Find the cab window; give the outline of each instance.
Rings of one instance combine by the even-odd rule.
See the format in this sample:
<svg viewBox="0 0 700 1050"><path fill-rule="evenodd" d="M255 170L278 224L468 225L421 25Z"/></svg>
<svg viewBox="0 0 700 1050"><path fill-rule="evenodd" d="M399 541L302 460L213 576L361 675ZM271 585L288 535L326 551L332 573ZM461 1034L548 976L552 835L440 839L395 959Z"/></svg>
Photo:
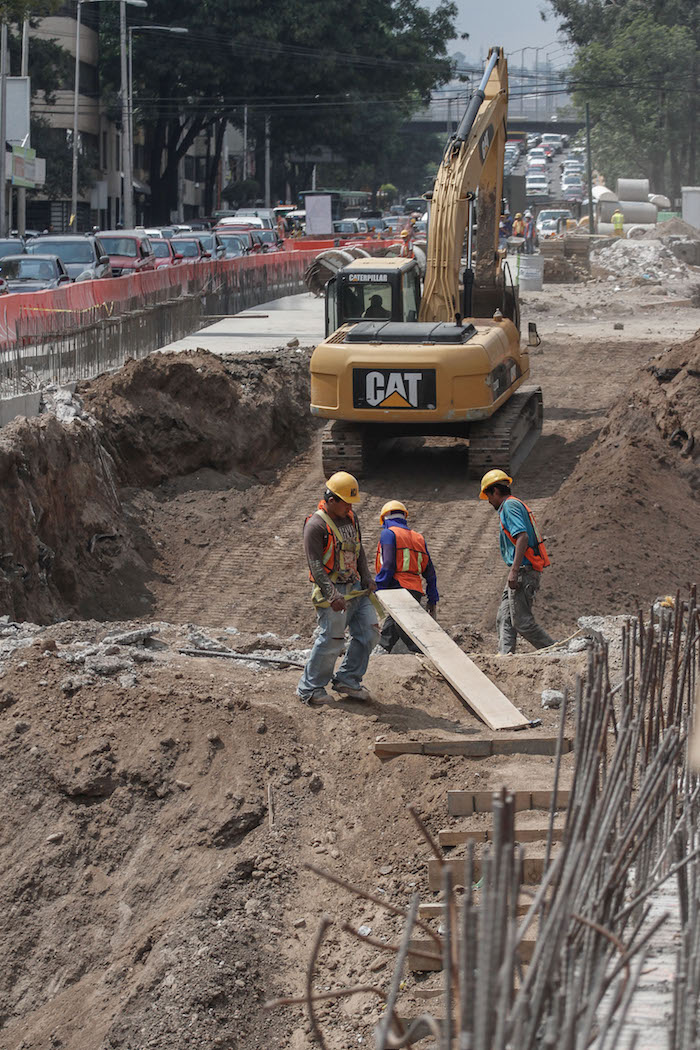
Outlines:
<svg viewBox="0 0 700 1050"><path fill-rule="evenodd" d="M390 320L392 316L392 290L389 282L349 282L343 285L343 316L345 320Z"/></svg>
<svg viewBox="0 0 700 1050"><path fill-rule="evenodd" d="M418 316L418 309L419 305L418 301L415 277L414 273L404 273L402 278L403 300L403 320L409 322L417 321Z"/></svg>

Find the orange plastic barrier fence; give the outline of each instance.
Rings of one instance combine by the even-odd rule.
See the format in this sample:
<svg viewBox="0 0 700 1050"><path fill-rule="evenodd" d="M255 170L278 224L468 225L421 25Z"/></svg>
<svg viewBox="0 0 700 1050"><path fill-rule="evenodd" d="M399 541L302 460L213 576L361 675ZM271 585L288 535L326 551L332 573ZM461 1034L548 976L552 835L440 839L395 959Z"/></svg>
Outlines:
<svg viewBox="0 0 700 1050"><path fill-rule="evenodd" d="M92 323L98 310L103 317L129 309L140 309L156 301L159 293L166 293L164 298L175 298L183 294L194 294L215 291L238 274L261 268L279 277L302 276L305 268L316 255L312 250L301 253L283 252L248 256L236 259L183 263L137 274L70 284L54 290L31 293L6 294L0 297L0 348L12 347L18 337L18 324L31 321L31 333L38 338L59 328ZM68 323L57 325L57 315L67 315L62 319Z"/></svg>

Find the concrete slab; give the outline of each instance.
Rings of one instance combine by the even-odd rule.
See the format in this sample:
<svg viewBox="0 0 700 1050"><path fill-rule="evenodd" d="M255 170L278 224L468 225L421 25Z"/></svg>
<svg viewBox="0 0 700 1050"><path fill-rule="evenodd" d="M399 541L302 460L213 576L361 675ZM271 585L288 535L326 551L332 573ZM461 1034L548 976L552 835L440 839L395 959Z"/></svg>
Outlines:
<svg viewBox="0 0 700 1050"><path fill-rule="evenodd" d="M314 346L324 339L324 300L307 292L274 300L213 323L184 338L160 348L160 352L178 351L204 348L215 354L272 351L283 348L291 340L297 337L300 346Z"/></svg>

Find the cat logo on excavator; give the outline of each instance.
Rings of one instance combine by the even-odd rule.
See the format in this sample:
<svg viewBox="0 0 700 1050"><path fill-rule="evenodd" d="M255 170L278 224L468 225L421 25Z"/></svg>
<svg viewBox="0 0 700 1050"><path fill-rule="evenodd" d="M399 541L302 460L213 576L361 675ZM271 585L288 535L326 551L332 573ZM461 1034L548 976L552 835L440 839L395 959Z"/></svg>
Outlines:
<svg viewBox="0 0 700 1050"><path fill-rule="evenodd" d="M355 408L390 409L433 409L435 405L435 371L431 369L422 371L408 370L395 371L384 369L355 369L353 377L353 399Z"/></svg>

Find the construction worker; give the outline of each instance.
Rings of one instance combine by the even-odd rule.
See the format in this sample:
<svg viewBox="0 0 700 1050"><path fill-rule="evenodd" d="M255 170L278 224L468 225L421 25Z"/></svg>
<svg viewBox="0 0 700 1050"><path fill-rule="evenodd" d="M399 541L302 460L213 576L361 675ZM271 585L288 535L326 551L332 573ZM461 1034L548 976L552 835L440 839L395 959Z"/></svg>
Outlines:
<svg viewBox="0 0 700 1050"><path fill-rule="evenodd" d="M481 482L479 499L488 501L499 514L501 554L509 570L497 616L497 629L500 654L515 654L517 635L521 635L537 649L555 644L549 634L536 623L532 611L533 602L540 585L542 570L550 564L543 542L533 515L525 503L511 494L512 478L500 469L492 469L484 475Z"/></svg>
<svg viewBox="0 0 700 1050"><path fill-rule="evenodd" d="M524 214L524 248L525 254L534 254L535 246L535 225L531 210L526 210Z"/></svg>
<svg viewBox="0 0 700 1050"><path fill-rule="evenodd" d="M424 537L418 532L411 530L407 522L408 512L404 504L397 500L391 500L382 507L379 518L382 529L377 547L375 568L377 590L404 588L420 603L424 593L424 579L427 593L427 612L436 619L436 607L439 600L435 570ZM389 653L398 640L402 640L410 651L416 652L421 651L410 638L395 622L391 616L387 616L382 627L379 645Z"/></svg>
<svg viewBox="0 0 700 1050"><path fill-rule="evenodd" d="M330 682L337 693L356 700L371 700L371 694L362 684L371 651L378 640L378 619L368 595L376 589L362 544L360 525L352 507L360 501L358 481L350 474L342 470L329 478L316 512L307 518L304 528L304 547L313 586L312 599L317 615L319 631L297 688L297 696L306 704L329 699L325 687ZM350 635L350 642L340 667L335 671L336 660L344 649L346 627Z"/></svg>
<svg viewBox="0 0 700 1050"><path fill-rule="evenodd" d="M401 242L400 257L413 258L413 249L411 245L411 232L407 229L403 229L400 234Z"/></svg>
<svg viewBox="0 0 700 1050"><path fill-rule="evenodd" d="M524 237L525 233L525 222L524 224L522 213L516 213L512 228L512 232L513 236Z"/></svg>
<svg viewBox="0 0 700 1050"><path fill-rule="evenodd" d="M618 203L611 220L613 225L613 235L616 237L622 237L624 232L624 215Z"/></svg>

